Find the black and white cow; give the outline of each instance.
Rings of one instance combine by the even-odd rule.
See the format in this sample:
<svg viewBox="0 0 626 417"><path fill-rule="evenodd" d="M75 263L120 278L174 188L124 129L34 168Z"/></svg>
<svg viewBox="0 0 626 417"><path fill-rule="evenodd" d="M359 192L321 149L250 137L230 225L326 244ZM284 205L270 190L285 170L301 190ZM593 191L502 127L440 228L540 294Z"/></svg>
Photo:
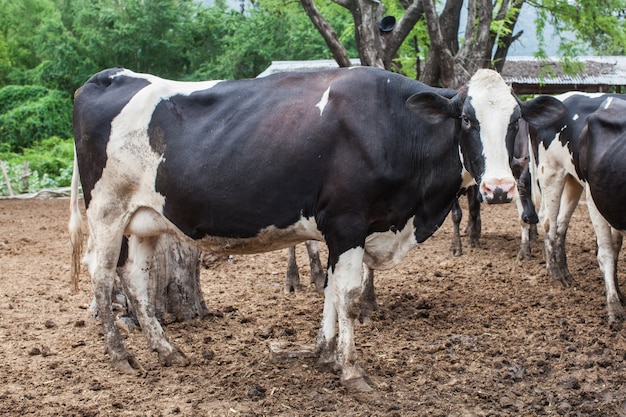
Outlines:
<svg viewBox="0 0 626 417"><path fill-rule="evenodd" d="M320 362L341 371L341 381L353 389L371 389L356 354L353 323L359 306L362 264L377 270L396 266L411 248L430 237L443 222L462 187L463 166L477 182L484 201L511 201L516 186L508 162L520 116L535 124L543 124L563 114L562 104L547 96L522 104L494 70L479 70L461 92L436 89L394 73L374 68L361 67L309 73L278 74L261 79L186 83L171 81L118 68L102 71L91 78L75 93L74 126L76 157L84 193L90 236L83 260L91 276L104 331L106 349L114 365L128 372L140 366L124 345L112 318L110 296L123 237L129 237L129 248L123 281L149 346L164 364L186 363L184 355L168 341L146 298L148 267L157 236L174 232L203 248L217 253L240 254L276 250L307 240L325 241L329 252L328 278L321 327L316 341ZM71 230L72 242L79 243L79 231ZM72 200L76 193L78 179L74 179ZM73 202L71 217L79 215Z"/></svg>
<svg viewBox="0 0 626 417"><path fill-rule="evenodd" d="M626 173L626 101L609 96L599 108L589 116L580 138L579 149L579 160L581 176L587 182L586 193L587 204L596 235L598 247L597 258L607 284L607 293L612 282L611 290L619 298L612 301L617 305L611 308L616 311L619 319L620 302L626 301L620 290L617 274L617 266L618 256L622 245L623 235L626 231Z"/></svg>
<svg viewBox="0 0 626 417"><path fill-rule="evenodd" d="M591 94L575 92L554 96L564 103L567 111L563 118L550 125L538 129L530 125L529 129L533 154L535 171L533 175L538 179L542 195L540 215L543 219L545 234L545 251L546 265L549 275L566 286L572 285L575 281L568 268L566 254L566 235L570 220L585 187L585 183L580 174L579 159L579 139L589 115L600 108L607 97L624 97L619 95L596 93ZM608 320L611 325L619 325L626 317L620 301L621 295L613 280L605 274L605 283L607 302Z"/></svg>

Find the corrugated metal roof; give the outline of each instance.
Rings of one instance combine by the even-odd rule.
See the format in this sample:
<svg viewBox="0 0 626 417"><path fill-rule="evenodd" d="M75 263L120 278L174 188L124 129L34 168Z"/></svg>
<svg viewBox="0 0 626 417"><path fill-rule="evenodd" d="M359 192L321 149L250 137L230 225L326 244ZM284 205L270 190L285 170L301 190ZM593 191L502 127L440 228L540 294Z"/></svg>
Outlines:
<svg viewBox="0 0 626 417"><path fill-rule="evenodd" d="M581 62L585 69L576 74L567 74L562 69L560 58L539 59L532 57L508 57L502 72L503 78L509 83L551 85L557 84L566 85L608 85L621 86L626 85L626 56L586 56L577 58L574 62Z"/></svg>
<svg viewBox="0 0 626 417"><path fill-rule="evenodd" d="M601 91L603 86L626 86L626 56L582 56L574 60L583 64L585 69L576 74L567 74L562 68L562 58L554 57L543 59L538 59L534 57L513 56L508 57L501 74L507 83L513 85L517 92L534 93L541 92L554 93L576 89L584 89ZM310 61L275 61L263 72L258 77L266 76L274 73L290 71L311 71L334 68L338 66L334 60L312 60ZM360 65L360 61L352 58L353 65Z"/></svg>

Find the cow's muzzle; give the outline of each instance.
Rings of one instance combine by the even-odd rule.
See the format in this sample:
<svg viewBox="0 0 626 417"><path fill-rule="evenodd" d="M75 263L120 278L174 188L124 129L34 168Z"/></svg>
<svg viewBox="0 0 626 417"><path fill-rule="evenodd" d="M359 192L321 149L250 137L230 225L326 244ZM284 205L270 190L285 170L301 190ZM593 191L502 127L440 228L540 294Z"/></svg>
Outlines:
<svg viewBox="0 0 626 417"><path fill-rule="evenodd" d="M513 179L494 179L492 180L487 180L483 181L480 187L480 193L483 200L489 204L502 204L511 202L514 199L516 183Z"/></svg>

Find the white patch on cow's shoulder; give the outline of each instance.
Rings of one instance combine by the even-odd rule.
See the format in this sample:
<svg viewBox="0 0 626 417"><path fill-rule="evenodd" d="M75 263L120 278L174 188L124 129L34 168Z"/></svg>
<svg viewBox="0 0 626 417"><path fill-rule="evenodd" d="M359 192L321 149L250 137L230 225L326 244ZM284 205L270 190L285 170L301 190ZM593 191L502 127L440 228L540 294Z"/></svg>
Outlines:
<svg viewBox="0 0 626 417"><path fill-rule="evenodd" d="M576 121L577 119L578 121L579 115L580 114L575 114L572 118L572 120Z"/></svg>
<svg viewBox="0 0 626 417"><path fill-rule="evenodd" d="M415 238L414 216L407 221L403 229L395 232L391 231L374 233L366 238L364 261L371 269L389 269L399 264L409 251L418 244Z"/></svg>
<svg viewBox="0 0 626 417"><path fill-rule="evenodd" d="M271 226L261 230L255 237L247 238L234 238L207 236L201 239L200 244L203 249L222 254L251 254L270 251L287 248L297 243L307 240L323 240L323 237L317 228L317 224L314 218L309 218L301 217L299 221L286 228L278 228Z"/></svg>
<svg viewBox="0 0 626 417"><path fill-rule="evenodd" d="M320 116L322 116L324 110L329 101L330 85L327 90L323 93L321 100L317 103L315 107L319 108L320 112Z"/></svg>

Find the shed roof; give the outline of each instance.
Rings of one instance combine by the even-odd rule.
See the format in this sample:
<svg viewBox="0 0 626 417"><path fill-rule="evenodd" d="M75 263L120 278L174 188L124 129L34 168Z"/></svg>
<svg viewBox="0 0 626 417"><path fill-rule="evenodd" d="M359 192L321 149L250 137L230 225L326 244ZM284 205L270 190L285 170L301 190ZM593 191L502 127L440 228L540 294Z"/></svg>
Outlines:
<svg viewBox="0 0 626 417"><path fill-rule="evenodd" d="M575 74L568 74L563 70L560 58L539 59L532 57L508 57L501 74L506 82L512 85L517 94L536 93L545 93L552 94L575 90L595 92L607 91L611 87L621 90L626 84L626 56L583 56L574 60L583 64L583 69Z"/></svg>
<svg viewBox="0 0 626 417"><path fill-rule="evenodd" d="M562 59L557 57L551 57L546 59L524 56L512 56L507 58L506 62L502 71L502 75L506 82L511 85L517 94L555 94L575 90L594 92L602 92L614 87L618 92L626 88L626 56L582 56L574 60L584 64L584 69L575 74L567 74L562 68ZM311 60L309 61L273 61L271 65L257 77L261 77L280 72L297 71L312 71L339 67L334 60ZM360 61L352 58L353 65L360 65Z"/></svg>

